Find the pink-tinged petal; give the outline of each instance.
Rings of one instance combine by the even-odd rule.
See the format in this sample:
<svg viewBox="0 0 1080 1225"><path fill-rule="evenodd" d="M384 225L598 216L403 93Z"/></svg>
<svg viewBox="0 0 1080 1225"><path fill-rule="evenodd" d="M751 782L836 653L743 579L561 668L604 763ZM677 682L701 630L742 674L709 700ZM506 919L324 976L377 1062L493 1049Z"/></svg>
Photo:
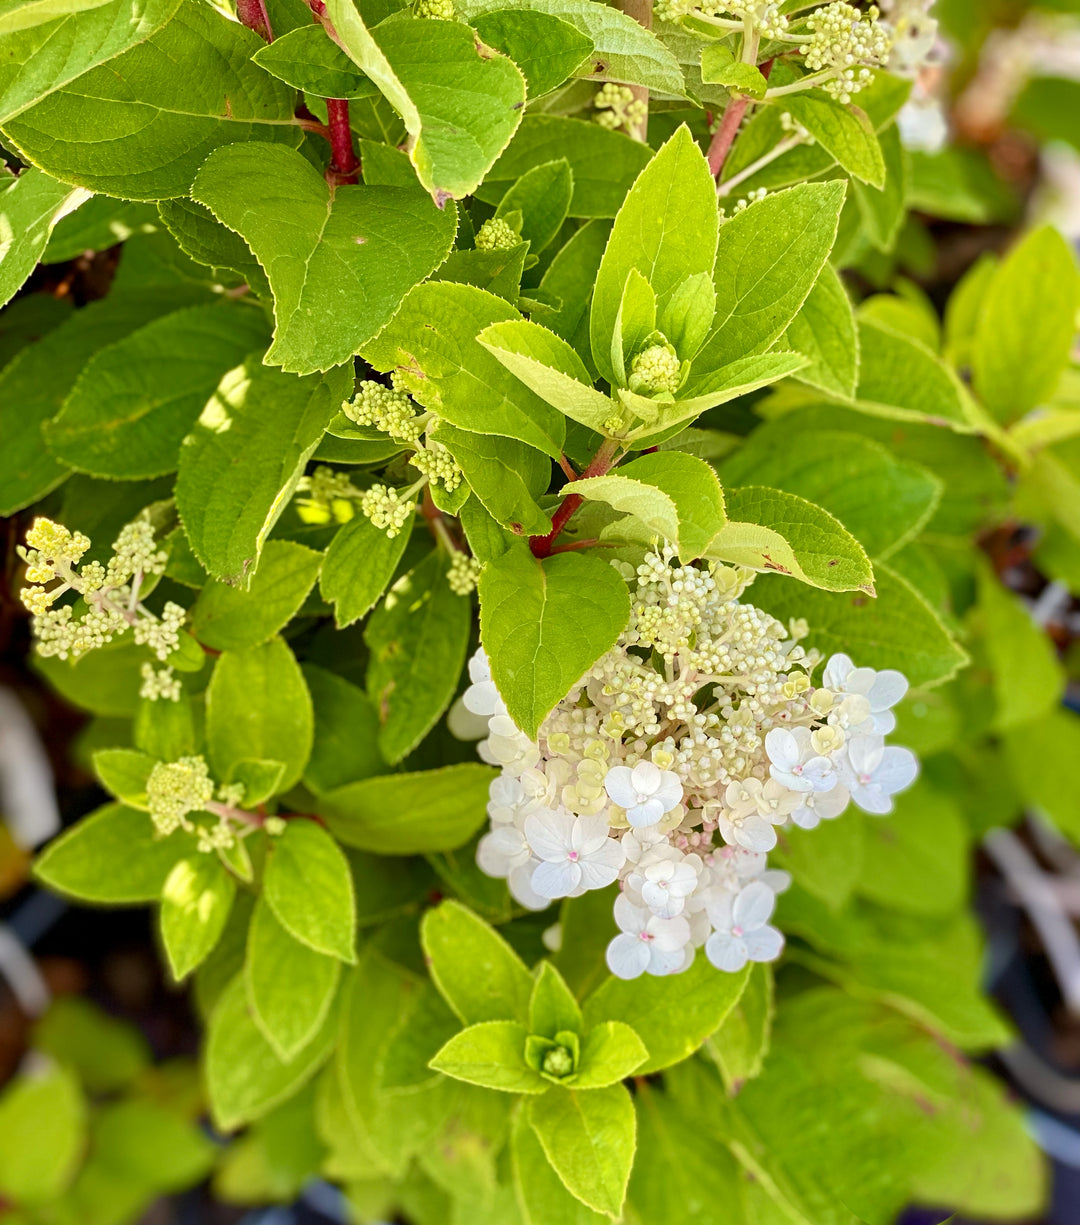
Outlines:
<svg viewBox="0 0 1080 1225"><path fill-rule="evenodd" d="M612 801L625 809L637 803L637 791L632 782L631 777L632 772L630 768L625 766L616 766L609 770L604 780L605 790Z"/></svg>
<svg viewBox="0 0 1080 1225"><path fill-rule="evenodd" d="M919 771L918 760L910 750L902 747L889 746L884 749L882 760L874 775L874 782L887 794L894 794L909 786L915 780Z"/></svg>
<svg viewBox="0 0 1080 1225"><path fill-rule="evenodd" d="M756 962L767 962L777 960L784 946L784 939L782 935L775 927L766 926L752 932L748 932L744 939L749 960Z"/></svg>
<svg viewBox="0 0 1080 1225"><path fill-rule="evenodd" d="M647 924L647 930L653 937L654 946L663 951L678 951L690 941L690 927L684 916L677 916L669 918L652 917Z"/></svg>
<svg viewBox="0 0 1080 1225"><path fill-rule="evenodd" d="M531 881L532 888L539 897L552 899L569 896L578 888L581 882L582 872L579 864L565 861L560 863L542 862L534 870Z"/></svg>
<svg viewBox="0 0 1080 1225"><path fill-rule="evenodd" d="M610 827L606 818L599 816L585 816L578 818L572 836L574 849L579 851L583 855L591 855L606 843L612 841L608 836Z"/></svg>
<svg viewBox="0 0 1080 1225"><path fill-rule="evenodd" d="M864 811L872 815L886 815L892 811L894 806L891 797L884 792L875 782L866 785L855 783L851 789L851 795L856 805Z"/></svg>
<svg viewBox="0 0 1080 1225"><path fill-rule="evenodd" d="M579 860L580 876L580 886L585 890L604 888L614 882L618 875L618 865L614 865L600 861L595 856Z"/></svg>
<svg viewBox="0 0 1080 1225"><path fill-rule="evenodd" d="M748 956L745 942L726 933L717 931L710 936L705 945L705 952L708 959L717 969L727 972L738 972L747 964Z"/></svg>
<svg viewBox="0 0 1080 1225"><path fill-rule="evenodd" d="M631 781L636 793L651 796L660 788L662 780L662 771L651 761L645 760L636 764L631 771Z"/></svg>
<svg viewBox="0 0 1080 1225"><path fill-rule="evenodd" d="M651 958L651 952L647 943L630 934L617 935L609 944L606 953L606 960L609 970L617 977L628 980L639 977L649 965Z"/></svg>
<svg viewBox="0 0 1080 1225"><path fill-rule="evenodd" d="M656 825L663 817L665 810L661 802L653 797L640 804L634 804L626 809L627 819L632 827L639 828Z"/></svg>
<svg viewBox="0 0 1080 1225"><path fill-rule="evenodd" d="M740 892L733 903L732 912L733 927L739 927L748 932L763 927L771 916L775 907L775 894L768 886L759 881L755 881L746 885Z"/></svg>
<svg viewBox="0 0 1080 1225"><path fill-rule="evenodd" d="M817 756L810 759L804 766L801 778L809 782L814 792L829 792L836 784L836 775L833 763L829 758L822 756Z"/></svg>
<svg viewBox="0 0 1080 1225"><path fill-rule="evenodd" d="M647 882L642 889L642 899L656 916L666 919L673 918L681 914L685 905L685 898L681 895L675 894L651 882Z"/></svg>
<svg viewBox="0 0 1080 1225"><path fill-rule="evenodd" d="M766 752L771 763L778 768L786 772L799 762L800 754L798 743L790 730L782 728L774 728L767 733L765 740Z"/></svg>
<svg viewBox="0 0 1080 1225"><path fill-rule="evenodd" d="M889 709L901 701L908 691L909 683L906 677L898 671L889 669L877 673L876 678L867 695L871 705L871 709L875 714Z"/></svg>
<svg viewBox="0 0 1080 1225"><path fill-rule="evenodd" d="M551 812L531 814L525 821L525 836L533 853L542 859L554 862L564 861L571 850L575 818L567 814Z"/></svg>
<svg viewBox="0 0 1080 1225"><path fill-rule="evenodd" d="M635 936L646 930L647 925L651 916L647 910L634 904L621 892L615 901L613 909L614 917L617 925L621 931Z"/></svg>

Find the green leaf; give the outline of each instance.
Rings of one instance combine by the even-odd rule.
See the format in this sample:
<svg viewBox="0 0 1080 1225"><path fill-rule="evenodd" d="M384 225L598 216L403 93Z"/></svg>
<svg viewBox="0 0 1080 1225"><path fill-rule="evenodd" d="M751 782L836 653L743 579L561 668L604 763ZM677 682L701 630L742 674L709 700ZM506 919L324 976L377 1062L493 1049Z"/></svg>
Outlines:
<svg viewBox="0 0 1080 1225"><path fill-rule="evenodd" d="M378 722L374 707L362 689L334 673L312 665L305 665L303 671L314 705L314 732L312 753L304 772L304 785L317 794L384 772L385 764L376 745Z"/></svg>
<svg viewBox="0 0 1080 1225"><path fill-rule="evenodd" d="M299 941L315 951L351 963L355 962L356 910L352 879L346 858L332 837L315 821L297 818L287 822L285 831L270 841L264 879L264 894L277 919Z"/></svg>
<svg viewBox="0 0 1080 1225"><path fill-rule="evenodd" d="M345 52L328 36L325 29L316 24L290 30L256 52L251 59L274 76L300 91L325 98L356 99L378 94L377 88L357 68Z"/></svg>
<svg viewBox="0 0 1080 1225"><path fill-rule="evenodd" d="M872 124L866 114L857 107L844 105L822 91L814 90L791 94L781 105L816 141L828 154L855 178L878 189L884 186L886 169L881 147Z"/></svg>
<svg viewBox="0 0 1080 1225"><path fill-rule="evenodd" d="M796 377L809 384L847 399L854 396L859 371L859 353L855 319L849 298L837 272L827 263L796 316L791 322L785 334L787 345L808 358L811 363L798 372Z"/></svg>
<svg viewBox="0 0 1080 1225"><path fill-rule="evenodd" d="M562 976L551 962L543 961L538 968L529 1003L529 1033L552 1039L560 1032L582 1033L582 1018L580 1007Z"/></svg>
<svg viewBox="0 0 1080 1225"><path fill-rule="evenodd" d="M859 540L872 558L887 557L922 532L939 504L944 483L921 465L897 459L886 447L858 435L824 430L800 432L797 445L777 448L775 431L756 432L740 450L722 463L720 471L727 485L770 485L814 502L835 517Z"/></svg>
<svg viewBox="0 0 1080 1225"><path fill-rule="evenodd" d="M875 567L876 600L861 593L833 593L798 587L782 576L759 577L752 589L752 602L786 623L790 617L805 617L811 628L810 644L819 648L827 656L838 651L848 653L864 667L900 669L914 688L943 683L969 662L966 652L956 643L930 605L908 582L880 562Z"/></svg>
<svg viewBox="0 0 1080 1225"><path fill-rule="evenodd" d="M158 316L206 296L202 290L168 292L112 293L104 300L85 306L38 342L25 348L0 372L0 431L6 442L0 453L0 513L8 514L34 502L62 482L71 470L47 452L41 426L58 412L84 366L97 350L115 341Z"/></svg>
<svg viewBox="0 0 1080 1225"><path fill-rule="evenodd" d="M421 926L421 942L431 976L442 995L458 1017L467 1025L494 1020L525 1022L530 1018L530 1002L534 989L533 978L518 955L496 930L459 902L447 900L425 914Z"/></svg>
<svg viewBox="0 0 1080 1225"><path fill-rule="evenodd" d="M697 394L705 373L769 348L794 319L817 279L834 242L845 189L843 181L805 184L772 194L739 213L721 227L715 260L716 312L712 330L695 362L691 385L684 390L689 397Z"/></svg>
<svg viewBox="0 0 1080 1225"><path fill-rule="evenodd" d="M526 1064L524 1055L527 1032L524 1026L515 1021L493 1020L473 1025L459 1032L442 1047L430 1062L431 1067L451 1077L487 1088L514 1093L543 1094L550 1088L550 1082Z"/></svg>
<svg viewBox="0 0 1080 1225"><path fill-rule="evenodd" d="M510 1142L515 1188L524 1225L604 1225L610 1218L593 1212L569 1192L550 1164L528 1119L527 1107L523 1102L514 1112Z"/></svg>
<svg viewBox="0 0 1080 1225"><path fill-rule="evenodd" d="M506 55L518 66L525 78L529 100L539 98L555 89L584 66L584 61L591 58L594 50L592 40L569 22L548 11L530 11L524 7L514 10L508 5L500 4L493 9L470 17L470 23L485 43Z"/></svg>
<svg viewBox="0 0 1080 1225"><path fill-rule="evenodd" d="M1006 757L1014 781L1024 801L1053 823L1067 837L1080 845L1080 820L1071 783L1080 750L1080 716L1068 709L1058 709L1038 720L1007 730L1004 737Z"/></svg>
<svg viewBox="0 0 1080 1225"><path fill-rule="evenodd" d="M0 193L0 229L7 237L0 242L0 306L5 305L23 285L40 259L54 226L66 215L78 208L91 197L84 189L58 182L40 171L30 167ZM19 235L19 242L12 242L12 235Z"/></svg>
<svg viewBox="0 0 1080 1225"><path fill-rule="evenodd" d="M124 479L147 478L176 470L181 444L225 374L244 360L246 355L267 341L267 326L262 313L241 302L225 301L174 311L101 350L86 364L57 417L43 430L51 453L73 468L99 476Z"/></svg>
<svg viewBox="0 0 1080 1225"><path fill-rule="evenodd" d="M33 1032L33 1046L75 1072L79 1080L93 1095L106 1095L129 1087L151 1062L151 1049L139 1029L128 1022L115 1019L82 996L59 996L53 1000L44 1016L36 1023Z"/></svg>
<svg viewBox="0 0 1080 1225"><path fill-rule="evenodd" d="M614 1085L607 1088L584 1092L554 1088L530 1104L530 1121L549 1161L569 1191L584 1203L597 1211L617 1216L622 1210L636 1145L636 1120L632 1100L624 1085Z"/></svg>
<svg viewBox="0 0 1080 1225"><path fill-rule="evenodd" d="M454 22L424 20L401 16L369 31L351 0L328 0L327 11L340 45L364 73L371 79L402 118L410 137L410 157L424 187L440 203L449 197L461 198L472 193L509 142L519 124L526 95L525 80L513 62L501 55L482 56L468 27Z"/></svg>
<svg viewBox="0 0 1080 1225"><path fill-rule="evenodd" d="M165 951L173 977L177 982L181 981L211 953L224 929L235 894L234 880L214 854L198 853L180 860L173 868L163 886L160 914L160 930Z"/></svg>
<svg viewBox="0 0 1080 1225"><path fill-rule="evenodd" d="M247 997L255 1022L282 1062L291 1062L318 1034L333 1002L339 979L341 964L337 958L316 951L293 937L279 921L265 898L259 896L254 908L248 933L244 975Z"/></svg>
<svg viewBox="0 0 1080 1225"><path fill-rule="evenodd" d="M77 1082L69 1070L50 1066L36 1075L25 1075L9 1083L0 1099L0 1193L10 1202L33 1205L46 1203L60 1195L76 1174L87 1139L86 1104Z"/></svg>
<svg viewBox="0 0 1080 1225"><path fill-rule="evenodd" d="M725 523L724 495L714 470L704 461L682 452L670 451L645 455L604 476L571 481L559 493L606 501L617 510L636 516L661 539L675 544L684 563L704 554Z"/></svg>
<svg viewBox="0 0 1080 1225"><path fill-rule="evenodd" d="M561 415L523 387L475 337L492 323L520 319L519 313L498 297L472 286L432 281L414 289L405 299L396 316L375 341L365 347L362 355L380 371L398 369L402 383L421 405L460 429L518 439L558 459L565 436L565 421Z"/></svg>
<svg viewBox="0 0 1080 1225"><path fill-rule="evenodd" d="M311 751L313 731L312 704L304 680L290 648L278 637L258 646L224 653L218 658L206 694L206 733L211 765L216 776L226 778L239 760L250 759L281 762L286 766L280 787L287 790L299 780Z"/></svg>
<svg viewBox="0 0 1080 1225"><path fill-rule="evenodd" d="M261 1117L299 1090L329 1057L337 1037L337 1011L331 1008L318 1033L291 1062L285 1063L278 1057L255 1022L248 1004L243 975L237 974L220 997L209 1020L204 1057L206 1085L215 1126L227 1132Z"/></svg>
<svg viewBox="0 0 1080 1225"><path fill-rule="evenodd" d="M213 576L246 584L256 569L262 546L292 494L308 460L347 390L352 375L336 371L332 376L299 378L263 365L254 355L225 375L181 448L175 501L194 554Z"/></svg>
<svg viewBox="0 0 1080 1225"><path fill-rule="evenodd" d="M860 368L858 385L855 396L858 406L881 415L902 420L924 421L970 432L972 417L968 394L954 372L921 342L893 331L869 319L859 319Z"/></svg>
<svg viewBox="0 0 1080 1225"><path fill-rule="evenodd" d="M259 297L268 298L271 294L270 285L263 270L245 240L217 220L209 209L188 198L158 201L157 209L159 218L184 254L197 263L234 272L246 282Z"/></svg>
<svg viewBox="0 0 1080 1225"><path fill-rule="evenodd" d="M1045 226L1029 234L1011 250L994 275L981 308L972 357L975 389L996 420L1007 424L1016 420L1050 396L1067 364L1076 331L1076 315L1080 305L1080 274L1068 243L1056 230Z"/></svg>
<svg viewBox="0 0 1080 1225"><path fill-rule="evenodd" d="M66 182L130 199L158 199L186 195L201 163L217 146L257 139L298 145L302 134L292 115L296 93L249 61L252 54L262 43L257 35L195 0L185 0L172 20L137 45L62 86L6 123L4 129L20 156ZM168 65L168 88L162 88L163 65ZM100 158L100 147L108 144L109 158Z"/></svg>
<svg viewBox="0 0 1080 1225"><path fill-rule="evenodd" d="M705 957L697 956L689 970L679 976L642 978L631 982L609 976L585 1001L583 1010L586 1026L595 1026L609 1020L617 1020L630 1026L647 1047L648 1061L636 1069L637 1075L647 1075L681 1061L698 1049L722 1023L745 989L748 971L732 974L718 974Z"/></svg>
<svg viewBox="0 0 1080 1225"><path fill-rule="evenodd" d="M727 507L730 518L707 548L708 556L759 571L777 571L829 591L859 590L874 595L874 571L862 546L832 515L813 503L796 495L760 486L750 486L727 490Z"/></svg>
<svg viewBox="0 0 1080 1225"><path fill-rule="evenodd" d="M701 77L704 84L719 84L737 93L762 100L768 87L767 79L755 65L735 60L731 49L724 43L705 45L701 53Z"/></svg>
<svg viewBox="0 0 1080 1225"><path fill-rule="evenodd" d="M1004 731L1045 717L1060 704L1066 685L1066 674L1058 661L1056 646L1044 627L1037 623L1019 598L1008 590L987 563L977 567L978 610L981 617L986 652L993 675L993 688L996 705L994 728Z"/></svg>
<svg viewBox="0 0 1080 1225"><path fill-rule="evenodd" d="M296 615L318 577L324 555L291 541L271 540L265 546L259 567L247 591L217 580L212 580L204 587L189 613L191 630L201 643L218 650L235 650L261 645L286 625Z"/></svg>
<svg viewBox="0 0 1080 1225"><path fill-rule="evenodd" d="M146 4L130 0L109 0L103 4L74 5L69 8L59 7L51 19L15 30L7 37L6 46L9 53L0 69L0 124L5 122L36 101L61 88L96 65L114 57L146 39L169 20L177 9L179 0L159 0Z"/></svg>
<svg viewBox="0 0 1080 1225"><path fill-rule="evenodd" d="M629 594L621 576L604 560L578 553L562 553L540 561L517 547L488 563L479 580L481 639L491 663L492 676L513 720L532 739L546 716L591 666L614 643L629 619Z"/></svg>
<svg viewBox="0 0 1080 1225"><path fill-rule="evenodd" d="M120 801L129 806L146 810L146 781L155 763L154 758L145 753L130 749L101 749L93 754L94 770L103 786Z"/></svg>
<svg viewBox="0 0 1080 1225"><path fill-rule="evenodd" d="M483 27L476 16L496 12L511 14L520 22L526 12L531 16L550 15L572 25L590 40L594 51L592 59L578 71L594 80L609 80L641 85L669 95L684 96L685 83L677 60L665 44L627 13L585 0L465 0L458 8L483 36ZM531 22L521 22L519 29L531 30Z"/></svg>
<svg viewBox="0 0 1080 1225"><path fill-rule="evenodd" d="M409 533L404 531L391 538L375 526L363 514L357 515L337 531L326 553L320 576L320 591L323 598L334 605L336 626L343 628L364 616L381 597L396 570L409 540Z"/></svg>
<svg viewBox="0 0 1080 1225"><path fill-rule="evenodd" d="M396 582L365 626L364 640L371 652L366 677L367 693L377 711L379 721L378 746L387 763L396 764L411 752L438 720L452 701L465 660L472 617L470 603L452 590L446 578L446 556L439 550L433 550L420 564Z"/></svg>
<svg viewBox="0 0 1080 1225"><path fill-rule="evenodd" d="M719 225L714 183L706 161L686 127L681 127L644 169L619 209L596 281L590 323L592 354L597 368L606 379L615 382L610 353L623 288L632 268L642 274L655 292L661 312L675 289L686 277L701 272L712 274L717 247Z"/></svg>
<svg viewBox="0 0 1080 1225"><path fill-rule="evenodd" d="M467 842L486 821L485 807L492 770L477 763L465 763L434 770L369 778L329 790L319 797L318 809L337 838L346 845L387 855L408 855L453 850Z"/></svg>
<svg viewBox="0 0 1080 1225"><path fill-rule="evenodd" d="M649 1052L640 1038L630 1026L620 1021L611 1020L595 1025L586 1033L582 1045L578 1071L573 1080L573 1088L582 1090L606 1088L630 1076L649 1058Z"/></svg>
<svg viewBox="0 0 1080 1225"><path fill-rule="evenodd" d="M477 191L478 198L496 205L508 186L535 165L565 157L569 160L574 184L574 193L570 207L570 217L614 217L631 185L650 157L648 147L621 133L607 130L590 121L551 115L530 115L524 119L515 138L487 175Z"/></svg>
<svg viewBox="0 0 1080 1225"><path fill-rule="evenodd" d="M864 871L864 851L868 821L860 811L850 811L843 822L827 822L813 832L795 828L785 832L785 844L782 852L773 856L778 865L789 872L802 888L821 900L834 912L842 911L848 903Z"/></svg>
<svg viewBox="0 0 1080 1225"><path fill-rule="evenodd" d="M430 436L448 450L461 468L467 485L497 522L521 534L542 535L551 530L551 520L541 509L535 498L544 492L550 480L551 465L548 457L534 448L515 440L466 431L441 423Z"/></svg>
<svg viewBox="0 0 1080 1225"><path fill-rule="evenodd" d="M190 193L228 227L241 234L266 270L274 296L275 334L265 362L302 375L328 369L347 361L389 321L406 293L441 263L452 245L456 221L454 209L439 210L421 191L390 187L342 186L332 189L301 152L250 140L215 151L200 168ZM250 200L260 199L260 209L251 209ZM281 235L287 230L290 239L283 245Z"/></svg>
<svg viewBox="0 0 1080 1225"><path fill-rule="evenodd" d="M566 219L573 192L573 180L569 162L564 158L534 167L523 175L504 195L496 211L496 217L503 218L511 212L519 212L522 218L520 229L522 240L529 243L529 254L536 255L545 249L557 235Z"/></svg>
<svg viewBox="0 0 1080 1225"><path fill-rule="evenodd" d="M706 1042L705 1051L718 1067L729 1093L736 1093L746 1081L760 1075L769 1048L774 1009L774 984L772 966L768 963L755 963L751 965L745 992L713 1036Z"/></svg>
<svg viewBox="0 0 1080 1225"><path fill-rule="evenodd" d="M566 340L534 322L518 319L487 326L477 337L478 342L531 391L569 418L599 432L613 414L614 406L610 398L592 387L592 379L580 357Z"/></svg>
<svg viewBox="0 0 1080 1225"><path fill-rule="evenodd" d="M34 871L36 878L53 890L85 902L119 904L142 904L157 900L176 862L195 850L195 837L180 830L165 839L154 838L154 828L147 814L119 804L108 804L95 811L51 842L35 862Z"/></svg>
<svg viewBox="0 0 1080 1225"><path fill-rule="evenodd" d="M879 131L878 139L884 162L884 185L880 188L866 185L856 179L852 181L852 189L866 237L879 252L890 254L895 250L907 215L907 207L910 201L911 156L903 145L898 124L893 124Z"/></svg>

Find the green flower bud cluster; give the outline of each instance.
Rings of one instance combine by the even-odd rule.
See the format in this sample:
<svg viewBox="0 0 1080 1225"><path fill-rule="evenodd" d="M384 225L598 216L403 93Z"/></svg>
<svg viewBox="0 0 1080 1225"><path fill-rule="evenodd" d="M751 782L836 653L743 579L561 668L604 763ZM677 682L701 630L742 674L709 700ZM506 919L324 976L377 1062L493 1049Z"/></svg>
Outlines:
<svg viewBox="0 0 1080 1225"><path fill-rule="evenodd" d="M594 98L593 103L596 113L593 118L601 126L610 130L621 128L629 129L639 124L648 116L648 104L642 99L636 98L629 86L608 82L601 86Z"/></svg>
<svg viewBox="0 0 1080 1225"><path fill-rule="evenodd" d="M451 554L450 564L447 576L448 584L454 593L463 596L469 595L476 587L483 566L477 559L457 550Z"/></svg>
<svg viewBox="0 0 1080 1225"><path fill-rule="evenodd" d="M667 343L651 345L636 355L632 361L629 383L630 390L644 395L669 394L673 396L678 390L681 380L681 364L673 347Z"/></svg>
<svg viewBox="0 0 1080 1225"><path fill-rule="evenodd" d="M415 512L415 503L411 496L413 490L406 491L411 495L403 499L397 490L383 484L375 484L361 496L360 509L376 528L385 532L389 538L396 537Z"/></svg>
<svg viewBox="0 0 1080 1225"><path fill-rule="evenodd" d="M511 249L521 243L521 236L503 219L496 217L484 222L476 233L475 242L476 249L490 251Z"/></svg>
<svg viewBox="0 0 1080 1225"><path fill-rule="evenodd" d="M205 760L202 756L186 756L170 763L157 762L147 778L147 804L152 820L160 836L167 836L179 828L191 833L195 828L188 815L193 812L207 811L206 806L213 800L215 788Z"/></svg>
<svg viewBox="0 0 1080 1225"><path fill-rule="evenodd" d="M450 21L455 20L456 14L452 0L417 0L413 11L415 16L420 18L435 19Z"/></svg>
<svg viewBox="0 0 1080 1225"><path fill-rule="evenodd" d="M852 5L836 1L814 11L805 21L812 34L799 48L810 71L832 71L834 76L821 86L841 103L850 103L851 96L870 84L873 78L872 67L886 65L892 46L892 35L888 26L878 20L880 13L874 4L863 13Z"/></svg>
<svg viewBox="0 0 1080 1225"><path fill-rule="evenodd" d="M449 492L453 492L460 485L462 478L462 471L450 453L442 448L429 447L420 449L409 458L408 462L426 476L430 481L439 483Z"/></svg>
<svg viewBox="0 0 1080 1225"><path fill-rule="evenodd" d="M174 602L167 603L159 619L138 600L144 579L163 573L168 555L156 547L152 525L143 516L123 528L113 545L113 555L105 566L95 560L76 568L91 543L87 537L44 518L36 519L27 536L28 547L18 550L27 564L26 577L33 585L20 591L21 601L33 615L33 629L38 653L45 657L77 658L131 628L137 643L149 646L161 662L179 645L179 631L187 612ZM69 603L54 608L57 599L70 591L82 596L85 606L82 610Z"/></svg>
<svg viewBox="0 0 1080 1225"><path fill-rule="evenodd" d="M181 684L178 678L174 678L172 666L157 670L150 662L142 663L141 670L142 683L139 693L140 698L151 701L164 700L176 702L181 699Z"/></svg>
<svg viewBox="0 0 1080 1225"><path fill-rule="evenodd" d="M356 424L374 428L395 438L408 442L414 442L424 430L425 418L415 414L412 400L403 390L389 388L370 380L364 380L360 384L352 401L342 402L342 412Z"/></svg>

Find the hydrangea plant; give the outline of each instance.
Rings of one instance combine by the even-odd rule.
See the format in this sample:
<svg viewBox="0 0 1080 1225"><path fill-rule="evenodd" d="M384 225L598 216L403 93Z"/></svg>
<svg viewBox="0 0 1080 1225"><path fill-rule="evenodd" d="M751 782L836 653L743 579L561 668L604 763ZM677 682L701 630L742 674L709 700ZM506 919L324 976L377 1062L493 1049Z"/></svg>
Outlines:
<svg viewBox="0 0 1080 1225"><path fill-rule="evenodd" d="M98 4L14 2L0 16L0 138L13 174L0 195L2 321L0 513L21 516L18 576L42 679L92 717L81 745L110 801L63 832L36 861L38 880L83 904L155 906L164 964L200 1014L203 1102L217 1136L216 1193L235 1202L289 1201L315 1176L342 1187L354 1219L461 1225L887 1224L912 1200L1008 1220L1038 1209L1042 1164L1002 1086L973 1058L1009 1041L1011 1030L980 987L981 941L967 904L971 842L1034 804L1074 838L1080 722L1060 705L1067 667L977 543L1006 521L1042 525L1050 575L1070 581L1080 529L1080 418L1070 377L1080 278L1064 238L1039 227L965 272L943 315L910 280L946 167L906 150L896 122L938 33L925 0L875 5L768 0L235 0L106 0ZM141 1209L81 1158L86 1100L59 1053L40 1091L0 1099L0 1137L47 1120L74 1136L62 1165L0 1162L0 1215L15 1221L124 1221ZM109 290L83 306L21 289L36 268L111 249ZM203 1177L212 1158L189 1129L194 1155L170 1187Z"/></svg>

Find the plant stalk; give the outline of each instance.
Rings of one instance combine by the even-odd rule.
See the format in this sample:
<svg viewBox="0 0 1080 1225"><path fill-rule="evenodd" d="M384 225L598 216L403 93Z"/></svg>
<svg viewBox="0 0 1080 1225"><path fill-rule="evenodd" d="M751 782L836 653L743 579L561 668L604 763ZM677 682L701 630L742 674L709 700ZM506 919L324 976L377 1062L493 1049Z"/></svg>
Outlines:
<svg viewBox="0 0 1080 1225"><path fill-rule="evenodd" d="M584 500L579 494L569 494L564 499L552 517L552 529L547 535L530 537L530 549L535 557L544 558L551 555L555 542L572 516L580 506ZM607 439L601 446L592 460L578 479L584 479L604 475L613 465L619 445L615 439Z"/></svg>
<svg viewBox="0 0 1080 1225"><path fill-rule="evenodd" d="M236 0L237 16L242 24L256 33L268 43L272 42L274 37L267 9L264 0Z"/></svg>
<svg viewBox="0 0 1080 1225"><path fill-rule="evenodd" d="M346 99L327 99L328 121L332 157L328 172L328 177L332 175L334 183L343 184L356 184L361 164L354 151L349 116L349 105Z"/></svg>
<svg viewBox="0 0 1080 1225"><path fill-rule="evenodd" d="M714 177L719 178L726 160L747 110L751 99L741 95L733 95L729 100L722 115L721 122L711 141L707 156L709 165ZM767 60L758 67L767 80L772 68L773 60Z"/></svg>
<svg viewBox="0 0 1080 1225"><path fill-rule="evenodd" d="M643 103L645 109L642 118L629 127L629 136L643 143L647 142L649 92L647 87L636 85L627 85L633 96L633 101ZM646 29L652 29L653 0L618 0L617 7Z"/></svg>

